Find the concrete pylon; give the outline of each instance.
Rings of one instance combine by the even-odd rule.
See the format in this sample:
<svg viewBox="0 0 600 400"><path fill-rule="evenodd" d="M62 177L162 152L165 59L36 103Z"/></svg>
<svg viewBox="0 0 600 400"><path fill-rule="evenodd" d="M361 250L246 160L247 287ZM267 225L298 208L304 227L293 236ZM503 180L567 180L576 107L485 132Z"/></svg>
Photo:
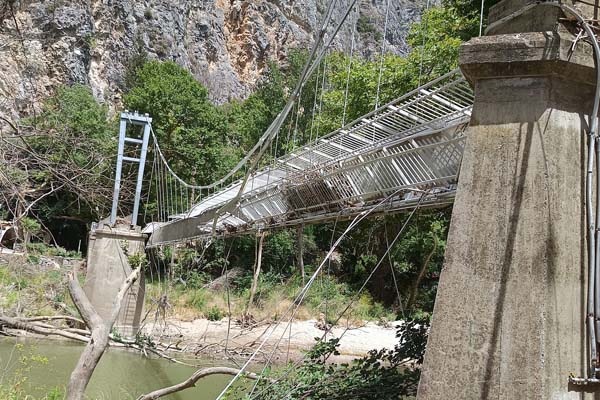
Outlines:
<svg viewBox="0 0 600 400"><path fill-rule="evenodd" d="M586 372L585 315L586 282L584 165L586 134L593 101L595 74L591 46L580 41L571 53L576 25L564 20L560 9L523 0L504 0L490 11L488 36L473 39L460 48L460 68L475 88L475 99L448 240L445 265L441 275L428 345L418 392L418 400L499 399L575 399L592 398L569 385L569 375L584 376ZM595 16L593 6L576 5L588 19ZM530 5L523 14L514 12Z"/></svg>
<svg viewBox="0 0 600 400"><path fill-rule="evenodd" d="M145 254L145 236L138 227L133 228L128 224L114 226L101 222L90 231L87 260L87 271L84 290L88 298L98 314L103 318L107 318L110 314L114 300L123 282L133 271L129 262L129 256L137 254ZM139 278L131 287L127 293L114 329L120 334L126 337L134 336L139 329L144 305L145 289L144 273Z"/></svg>

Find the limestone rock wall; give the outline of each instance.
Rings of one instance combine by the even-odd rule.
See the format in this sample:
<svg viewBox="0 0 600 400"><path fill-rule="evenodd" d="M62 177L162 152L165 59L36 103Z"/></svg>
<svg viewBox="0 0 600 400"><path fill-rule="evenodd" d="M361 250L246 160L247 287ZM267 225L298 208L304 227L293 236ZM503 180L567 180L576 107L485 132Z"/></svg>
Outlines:
<svg viewBox="0 0 600 400"><path fill-rule="evenodd" d="M147 53L150 59L173 60L189 70L209 88L213 100L219 104L233 98L244 98L253 89L270 59L284 64L290 49L310 46L328 2L327 0L168 0L0 0L0 115L12 119L31 114L39 108L42 99L52 93L58 85L77 82L91 85L97 99L107 102L114 110L120 103L127 64L137 52ZM380 52L384 20L386 0L361 0L359 12L352 15L353 20L360 20L358 51L367 57ZM391 0L386 47L399 54L407 51L405 38L411 22L419 18L424 0ZM350 41L350 28L342 31L336 41L337 49L348 48ZM349 0L339 0L333 20L340 20Z"/></svg>

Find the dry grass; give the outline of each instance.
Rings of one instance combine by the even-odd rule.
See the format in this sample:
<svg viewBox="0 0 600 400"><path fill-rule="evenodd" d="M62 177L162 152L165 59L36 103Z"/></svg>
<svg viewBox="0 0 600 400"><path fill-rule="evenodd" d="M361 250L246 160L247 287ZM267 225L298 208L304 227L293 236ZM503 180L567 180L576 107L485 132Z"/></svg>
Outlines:
<svg viewBox="0 0 600 400"><path fill-rule="evenodd" d="M240 318L247 309L248 289L232 288L229 294L230 305L228 305L226 290L214 291L204 288L193 288L180 285L163 285L159 287L158 283L147 282L146 301L148 305L166 291L172 307L171 311L173 316L182 320L189 321L200 318L215 319L220 319L227 316L230 306L232 318ZM312 320L323 319L327 313L327 322L333 322L355 295L346 285L338 283L331 277L327 282L320 282L311 289L302 304L297 310L294 319L299 320ZM292 278L285 282L261 282L255 302L248 311L256 321L275 320L280 318L291 308L293 301L300 289L300 281ZM367 320L394 319L395 315L381 305L374 302L368 294L362 294L343 318L339 321L339 325L347 325L360 326Z"/></svg>

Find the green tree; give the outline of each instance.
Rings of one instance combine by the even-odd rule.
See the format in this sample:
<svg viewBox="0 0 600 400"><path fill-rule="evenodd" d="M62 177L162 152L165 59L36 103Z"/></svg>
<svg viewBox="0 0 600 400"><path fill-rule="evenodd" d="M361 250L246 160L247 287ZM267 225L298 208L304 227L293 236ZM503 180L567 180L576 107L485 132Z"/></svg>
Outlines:
<svg viewBox="0 0 600 400"><path fill-rule="evenodd" d="M209 101L207 89L201 84L186 70L173 62L165 62L151 61L136 70L135 78L130 78L134 85L124 98L125 105L128 109L150 114L153 119L153 128L165 156L176 173L188 182L196 184L207 184L218 179L233 166L241 154L239 149L229 145L231 143L226 119L223 112Z"/></svg>

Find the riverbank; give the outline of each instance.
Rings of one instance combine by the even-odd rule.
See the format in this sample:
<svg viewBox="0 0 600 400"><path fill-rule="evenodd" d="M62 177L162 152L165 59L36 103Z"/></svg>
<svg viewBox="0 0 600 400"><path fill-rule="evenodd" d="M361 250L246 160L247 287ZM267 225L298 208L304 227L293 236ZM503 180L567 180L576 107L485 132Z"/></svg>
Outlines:
<svg viewBox="0 0 600 400"><path fill-rule="evenodd" d="M290 330L285 323L277 323L291 303L287 292L294 293L297 282L289 281L259 295L257 303L252 309L252 317L242 324L235 316L242 314L245 298L243 294L232 296L231 306L233 317L230 324L225 316L228 305L225 301L226 295L223 291L203 289L183 289L176 286L169 292L168 301L173 305L156 313L156 302L151 301L158 295L157 286L149 283L147 293L147 318L142 332L146 337L147 342L161 343L167 347L171 356L186 363L195 364L194 360L197 356L240 362L257 349L266 337L265 343L257 356L258 362L272 356L273 363L284 363L289 359L298 359L315 344L315 338L320 338L325 334L324 328L346 303L349 295L341 296L339 292L340 285L330 287L338 296L329 298L326 308L330 310L329 318L317 312L324 307L322 303L326 293L311 293L304 304L299 308ZM80 270L80 277L85 274L85 262L62 257L22 255L2 256L0 262L0 315L28 317L62 315L78 316L66 288L65 274L75 266ZM393 348L397 342L395 326L399 323L390 323L384 318L371 322L357 318L373 312L374 304L370 298L362 298L327 336L327 339L343 337L339 346L340 355L331 360L345 361L366 355L372 349ZM217 310L217 317L210 315L212 310ZM317 289L323 290L326 285L318 285Z"/></svg>
<svg viewBox="0 0 600 400"><path fill-rule="evenodd" d="M295 321L288 327L287 323L259 324L245 329L235 321L230 322L225 318L219 321L212 321L205 319L198 319L191 321L185 321L174 319L166 319L166 325L159 327L146 326L144 332L155 340L173 347L175 352L185 359L193 355L199 355L218 358L235 359L242 359L258 349L264 341L258 356L259 360L272 357L272 362L279 364L302 358L305 352L311 349L317 338L323 337L325 333L318 320ZM402 323L398 321L384 326L371 322L366 322L360 326L335 326L326 334L326 339L341 338L338 349L340 354L332 357L330 361L343 362L366 355L370 350L385 348L392 349L398 342L396 335L396 326Z"/></svg>

